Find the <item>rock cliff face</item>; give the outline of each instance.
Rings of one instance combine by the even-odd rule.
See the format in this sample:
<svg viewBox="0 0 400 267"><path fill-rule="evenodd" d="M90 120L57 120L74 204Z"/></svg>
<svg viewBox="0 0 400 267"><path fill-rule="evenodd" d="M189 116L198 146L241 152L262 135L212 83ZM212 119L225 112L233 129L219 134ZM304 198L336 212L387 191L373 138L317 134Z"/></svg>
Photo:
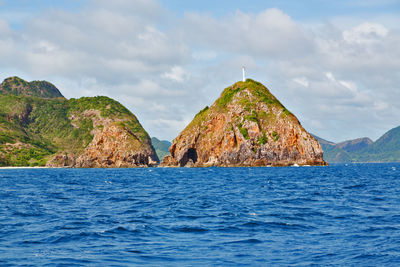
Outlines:
<svg viewBox="0 0 400 267"><path fill-rule="evenodd" d="M92 110L86 110L80 115L91 120L93 124L93 140L79 153L73 152L67 149L54 155L46 165L50 167L70 167L89 168L98 167L102 168L109 167L145 167L158 165L159 160L151 144L149 137L143 134L144 129L139 133L133 131L130 127L125 125L129 120L118 118L105 118L101 116L100 111L91 109ZM72 124L82 119L79 115L71 115Z"/></svg>
<svg viewBox="0 0 400 267"><path fill-rule="evenodd" d="M28 82L16 77L12 77L5 80L0 87L0 166L38 166L61 167L140 167L156 165L159 161L148 135L134 115L118 102L107 97L86 97L66 100L54 86L46 82Z"/></svg>
<svg viewBox="0 0 400 267"><path fill-rule="evenodd" d="M194 167L217 166L286 166L295 164L302 165L326 165L323 159L323 152L319 143L301 125L297 118L284 107L269 91L264 85L249 79L245 82L238 82L224 90L221 95L210 108L207 107L198 113L193 120L174 140L170 148L171 155L164 158L161 166L185 166Z"/></svg>

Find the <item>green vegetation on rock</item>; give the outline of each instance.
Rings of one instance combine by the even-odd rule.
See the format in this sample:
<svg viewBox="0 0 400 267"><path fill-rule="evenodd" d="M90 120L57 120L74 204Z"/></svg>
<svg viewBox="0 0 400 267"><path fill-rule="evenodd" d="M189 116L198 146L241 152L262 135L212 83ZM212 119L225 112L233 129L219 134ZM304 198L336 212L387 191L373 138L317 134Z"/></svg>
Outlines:
<svg viewBox="0 0 400 267"><path fill-rule="evenodd" d="M0 94L22 95L29 96L33 96L45 98L63 98L63 96L57 88L52 84L48 82L44 81L36 81L28 82L18 77L11 77L4 80L0 85Z"/></svg>
<svg viewBox="0 0 400 267"><path fill-rule="evenodd" d="M243 115L244 120L238 121L232 127L236 126L239 131L246 141L250 139L247 127L244 127L246 121L257 123L259 129L261 129L275 125L278 120L277 114L281 114L282 118L298 122L294 115L282 105L278 99L269 91L267 87L258 82L248 78L245 82L240 81L224 89L220 96L211 107L206 107L197 114L195 116L191 123L186 127L184 131L189 131L195 127L206 126L203 122L217 114L224 114L232 105L236 106L239 105L243 108L245 112ZM256 140L256 144L264 144L268 142L267 134L265 134ZM272 140L276 142L279 138L279 136L276 132L272 134ZM261 103L269 107L269 112L265 111L263 106L260 106Z"/></svg>
<svg viewBox="0 0 400 267"><path fill-rule="evenodd" d="M272 135L273 139L275 142L278 141L279 137L279 134L275 131L273 131Z"/></svg>
<svg viewBox="0 0 400 267"><path fill-rule="evenodd" d="M204 120L206 119L210 112L210 109L207 105L206 107L201 110L201 111L197 113L192 121L185 129L186 130L192 129L194 127L199 127Z"/></svg>
<svg viewBox="0 0 400 267"><path fill-rule="evenodd" d="M245 128L244 128L242 123L241 122L238 126L240 132L247 141L249 139L248 130Z"/></svg>
<svg viewBox="0 0 400 267"><path fill-rule="evenodd" d="M250 121L254 121L253 122L259 123L259 120L257 112L254 110L252 110L251 114L245 117L247 118L244 118Z"/></svg>
<svg viewBox="0 0 400 267"><path fill-rule="evenodd" d="M131 112L118 102L110 98L102 96L94 97L86 97L68 100L62 97L57 88L46 82L27 82L16 77L5 79L0 88L0 166L44 166L51 156L58 152L79 153L83 151L94 138L94 130L103 128L105 123L113 123L123 128L144 143L150 144L150 138L137 119Z"/></svg>
<svg viewBox="0 0 400 267"><path fill-rule="evenodd" d="M227 104L231 102L234 96L238 93L246 89L250 91L254 97L256 97L255 101L251 101L245 98L241 99L241 103L245 108L249 109L254 106L254 103L263 102L269 104L275 104L281 106L286 110L280 102L270 92L265 86L258 82L248 78L245 82L238 82L233 85L229 87L225 88L221 95L216 101L216 105L220 108L226 108Z"/></svg>
<svg viewBox="0 0 400 267"><path fill-rule="evenodd" d="M265 133L264 131L262 136L258 138L258 144L261 145L266 144L268 142L268 138Z"/></svg>

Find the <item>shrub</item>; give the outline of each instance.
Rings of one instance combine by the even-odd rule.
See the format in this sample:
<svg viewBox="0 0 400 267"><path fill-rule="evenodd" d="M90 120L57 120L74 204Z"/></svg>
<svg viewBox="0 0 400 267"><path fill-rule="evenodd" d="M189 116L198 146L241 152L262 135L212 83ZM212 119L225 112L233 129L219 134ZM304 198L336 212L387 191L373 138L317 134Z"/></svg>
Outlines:
<svg viewBox="0 0 400 267"><path fill-rule="evenodd" d="M278 141L279 137L279 135L275 130L272 134L273 139L275 142Z"/></svg>
<svg viewBox="0 0 400 267"><path fill-rule="evenodd" d="M258 138L258 144L261 145L266 144L268 142L268 138L265 133L264 131L262 136Z"/></svg>

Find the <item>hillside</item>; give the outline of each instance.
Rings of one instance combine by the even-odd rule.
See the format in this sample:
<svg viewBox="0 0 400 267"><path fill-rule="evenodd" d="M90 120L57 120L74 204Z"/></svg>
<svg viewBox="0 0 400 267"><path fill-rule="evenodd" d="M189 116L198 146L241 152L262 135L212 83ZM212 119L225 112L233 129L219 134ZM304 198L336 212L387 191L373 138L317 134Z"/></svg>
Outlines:
<svg viewBox="0 0 400 267"><path fill-rule="evenodd" d="M297 118L279 102L263 84L247 78L246 82L238 82L226 88L211 107L206 107L197 114L192 121L174 140L170 149L171 155L164 158L162 166L193 166L197 167L208 166L286 166L295 164L302 165L325 165L322 156L322 150L319 144L301 125Z"/></svg>
<svg viewBox="0 0 400 267"><path fill-rule="evenodd" d="M0 95L15 95L32 96L44 98L64 98L60 91L52 84L46 81L36 81L28 82L18 77L14 76L6 79L0 84Z"/></svg>
<svg viewBox="0 0 400 267"><path fill-rule="evenodd" d="M356 153L354 157L356 161L361 162L400 162L400 126L390 130L377 140L364 149Z"/></svg>
<svg viewBox="0 0 400 267"><path fill-rule="evenodd" d="M152 137L151 140L153 146L156 152L159 159L161 160L166 156L170 154L169 149L170 145L171 147L171 142L164 140L159 140L158 138L154 137Z"/></svg>
<svg viewBox="0 0 400 267"><path fill-rule="evenodd" d="M1 90L0 99L0 166L51 166L88 167L129 167L155 165L158 160L148 135L134 115L118 102L107 97L87 97L67 100L46 82L42 82L32 91L31 83L19 81L27 87L18 87L17 93L10 94ZM49 96L47 98L37 97L37 94ZM51 94L57 98L50 98Z"/></svg>
<svg viewBox="0 0 400 267"><path fill-rule="evenodd" d="M340 149L342 149L348 152L357 152L362 150L366 148L374 142L370 139L371 138L365 137L363 138L359 138L342 142L337 144L336 146Z"/></svg>
<svg viewBox="0 0 400 267"><path fill-rule="evenodd" d="M369 138L365 137L338 143L336 144L317 137L316 138L320 143L324 151L324 159L330 163L353 162L400 162L400 125L399 127L392 129L386 133L376 141L374 142Z"/></svg>
<svg viewBox="0 0 400 267"><path fill-rule="evenodd" d="M326 140L314 135L314 136L321 145L324 152L324 160L330 163L344 163L353 162L354 159L352 153L363 149L369 145L364 145L369 142L370 138L360 138L358 139L345 141L338 144Z"/></svg>

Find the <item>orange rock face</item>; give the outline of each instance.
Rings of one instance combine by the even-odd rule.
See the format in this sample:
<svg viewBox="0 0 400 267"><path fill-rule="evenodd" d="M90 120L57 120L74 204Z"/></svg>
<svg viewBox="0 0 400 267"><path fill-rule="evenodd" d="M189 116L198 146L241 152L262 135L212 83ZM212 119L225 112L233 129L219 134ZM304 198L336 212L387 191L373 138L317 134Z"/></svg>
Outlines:
<svg viewBox="0 0 400 267"><path fill-rule="evenodd" d="M158 164L158 158L151 144L150 138L146 138L142 140L130 129L122 124L123 120L104 118L100 116L100 112L96 110L86 110L82 115L91 119L93 123L94 127L93 133L94 135L92 140L80 154L63 152L57 154L46 164L51 167L62 166L85 168L99 167L103 168L110 167L118 168L123 167L143 167L154 166ZM72 123L75 117L71 117Z"/></svg>
<svg viewBox="0 0 400 267"><path fill-rule="evenodd" d="M108 125L100 132L94 136L93 140L80 156L76 160L75 167L135 167L140 167L153 166L157 164L157 162L148 143L148 148L138 149L137 147L142 146L140 140L136 139L134 135L125 129L115 125Z"/></svg>
<svg viewBox="0 0 400 267"><path fill-rule="evenodd" d="M323 152L320 145L301 125L297 118L286 109L269 91L266 87L259 83L251 80L244 82L239 82L225 89L220 98L209 108L202 110L184 130L175 138L170 149L171 155L164 158L161 166L192 166L196 167L217 166L287 166L295 164L302 165L327 165L323 160Z"/></svg>

